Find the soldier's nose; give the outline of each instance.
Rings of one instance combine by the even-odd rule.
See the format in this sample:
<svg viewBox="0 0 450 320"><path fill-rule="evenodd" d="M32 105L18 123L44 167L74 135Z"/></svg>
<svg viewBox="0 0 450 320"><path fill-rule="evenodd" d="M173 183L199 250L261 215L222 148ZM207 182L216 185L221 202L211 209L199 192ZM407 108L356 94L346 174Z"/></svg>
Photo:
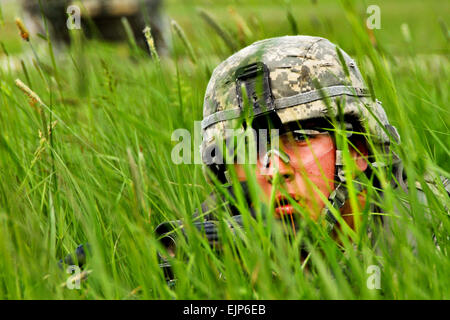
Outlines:
<svg viewBox="0 0 450 320"><path fill-rule="evenodd" d="M282 178L282 182L291 182L294 178L294 171L290 164L288 163L284 163L281 159L277 159L278 161L278 172L281 178ZM277 170L276 167L275 170Z"/></svg>
<svg viewBox="0 0 450 320"><path fill-rule="evenodd" d="M269 183L273 183L274 176L278 173L282 179L281 183L282 182L289 182L294 180L295 173L290 163L290 158L286 153L272 150L266 154L264 161L265 166L268 170L268 177Z"/></svg>

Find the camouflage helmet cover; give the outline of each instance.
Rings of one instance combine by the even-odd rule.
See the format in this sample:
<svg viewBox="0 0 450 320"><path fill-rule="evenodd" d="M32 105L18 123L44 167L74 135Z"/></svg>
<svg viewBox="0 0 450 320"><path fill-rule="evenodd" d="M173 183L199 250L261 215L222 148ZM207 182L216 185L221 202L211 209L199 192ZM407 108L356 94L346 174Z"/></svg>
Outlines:
<svg viewBox="0 0 450 320"><path fill-rule="evenodd" d="M364 80L354 61L344 52L339 49L346 64L346 68L341 64L336 46L326 39L318 37L306 36L285 36L258 41L236 53L221 63L213 72L205 93L203 113L201 154L204 163L210 164L206 154L208 149L215 144L217 136L223 139L228 138L226 129L237 129L241 112L236 86L236 71L245 66L261 62L266 66L270 85L270 89L273 101L273 110L278 116L283 124L295 121L302 121L310 119L327 117L329 111L323 99L325 93L332 101L340 97L345 97L344 115L354 117L362 122L367 122L367 133L371 135L374 143L379 146L389 144L390 141L385 129L397 135L395 129L389 123L385 112L381 105L378 101L374 102L364 84ZM337 114L337 103L331 103L333 112ZM345 68L349 71L347 77Z"/></svg>

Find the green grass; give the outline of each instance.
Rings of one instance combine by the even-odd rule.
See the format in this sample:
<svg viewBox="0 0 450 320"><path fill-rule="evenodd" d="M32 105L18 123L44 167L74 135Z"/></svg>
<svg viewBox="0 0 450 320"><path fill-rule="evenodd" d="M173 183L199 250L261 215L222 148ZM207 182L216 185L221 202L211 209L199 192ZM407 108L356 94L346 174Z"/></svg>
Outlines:
<svg viewBox="0 0 450 320"><path fill-rule="evenodd" d="M185 258L172 260L178 281L174 288L169 288L158 265L157 244L153 231L160 222L179 219L189 220L192 213L214 188L205 182L200 165L174 165L170 157L172 148L171 133L179 127L193 132L194 121L202 119L203 96L211 72L217 64L231 54L230 48L218 37L195 11L196 6L202 7L215 17L241 48L259 39L292 33L283 1L234 1L231 5L245 20L250 32L239 34L237 24L225 14L228 4L223 1L185 1L181 4L173 0L167 3L168 12L184 30L194 52L189 54L180 38L174 34L172 52L161 60L161 65L123 45L115 46L96 41L75 42L73 46L59 50L52 61L51 47L43 39L35 37L32 42L44 67L40 71L32 61L31 54L22 56L24 68L1 68L0 78L0 298L7 299L450 299L450 276L448 195L440 200L427 188L423 178L426 170L449 178L449 78L448 44L438 20L438 16L448 17L448 5L439 1L382 1L382 29L374 31L375 47L364 28L364 3L359 3L353 11L351 4L319 1L317 6L309 2L291 4L292 15L296 20L300 33L327 37L353 56L384 106L392 123L399 129L403 142L394 148L403 160L411 188L417 180L423 185L428 207L422 205L414 188L407 194L384 185L384 198L373 196L392 221L394 234L373 246L363 231L355 236L356 247L343 235L341 248L312 223L308 225L318 241L310 243L300 235L294 243L289 242L272 220L272 228L264 228L262 221L250 219L244 203L240 202L246 233L236 238L225 232L223 253L213 252L188 222L189 243L180 242ZM58 268L57 261L86 241L91 244L92 254L86 268L93 271L78 291L64 288L68 274ZM12 24L14 16L3 8L4 23L1 40L13 61L17 53L30 52L28 44L22 43ZM40 96L46 107L30 106L27 98L13 83L18 77ZM369 290L366 284L370 264L381 267L381 290ZM313 253L303 269L299 261L298 246L303 238ZM408 23L413 41L404 38L399 25ZM46 127L55 120L55 126L50 135ZM362 210L363 217L369 222L369 211ZM415 239L415 248L409 243L411 234ZM439 244L438 250L432 238L434 233Z"/></svg>

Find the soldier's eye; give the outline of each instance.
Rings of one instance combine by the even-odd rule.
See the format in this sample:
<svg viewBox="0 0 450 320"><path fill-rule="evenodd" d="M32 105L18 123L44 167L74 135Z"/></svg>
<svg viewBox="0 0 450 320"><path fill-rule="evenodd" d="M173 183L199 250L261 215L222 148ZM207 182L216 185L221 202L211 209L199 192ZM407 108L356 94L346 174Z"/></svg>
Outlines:
<svg viewBox="0 0 450 320"><path fill-rule="evenodd" d="M297 142L303 142L308 140L312 138L312 135L310 135L302 133L293 133L292 135L293 139Z"/></svg>
<svg viewBox="0 0 450 320"><path fill-rule="evenodd" d="M314 138L318 135L322 133L316 130L294 130L296 131L292 131L292 135L293 139L297 142L303 142Z"/></svg>

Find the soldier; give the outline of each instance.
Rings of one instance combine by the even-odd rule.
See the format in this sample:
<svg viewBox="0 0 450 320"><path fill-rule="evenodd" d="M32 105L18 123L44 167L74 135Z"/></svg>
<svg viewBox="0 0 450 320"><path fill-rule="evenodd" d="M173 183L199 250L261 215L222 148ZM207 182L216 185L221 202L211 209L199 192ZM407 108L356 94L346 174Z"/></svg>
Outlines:
<svg viewBox="0 0 450 320"><path fill-rule="evenodd" d="M231 165L225 159L229 150L223 148L224 141L228 143L237 130L243 134L249 126L257 133L259 129L276 129L278 142L270 141L263 149L259 145L255 176L263 195L259 201L267 207L271 194L275 191L275 207L273 211L276 219L291 221L297 229L300 215L325 225L335 235L336 228L347 226L353 229L362 223L355 220L349 200L348 186L352 184L357 194L357 204L363 209L368 199L363 181L372 179L378 188L375 170L392 170L393 176L391 183L396 187L406 188L401 161L392 150L392 144L400 141L398 132L390 123L380 102L372 98L354 61L327 39L307 36L287 36L259 41L239 51L224 61L214 70L206 90L202 126L202 160L210 178L226 185L234 198L233 176L240 180L252 214L254 205L246 187L247 176L243 165L235 162ZM215 214L221 195L213 194L194 215L201 220L195 226L204 231L211 242L218 240L214 227L220 218ZM156 231L158 235L169 235L174 226L182 225L181 221L160 224ZM238 222L241 211L229 205L230 212ZM173 254L174 239L162 238L169 245ZM381 212L373 203L368 203L371 212ZM445 179L444 184L449 191L449 182Z"/></svg>
<svg viewBox="0 0 450 320"><path fill-rule="evenodd" d="M398 140L398 134L395 128L389 124L387 117L380 103L371 99L370 94L354 61L347 55L326 39L306 36L289 36L260 41L240 51L226 60L215 69L206 91L204 106L202 158L208 168L223 182L228 178L227 168L218 156L210 157L210 150L214 149L220 136L227 140L226 129L234 129L244 107L244 95L252 98L250 103L253 108L253 129L272 128L279 130L279 149L269 149L266 154L259 153L256 176L259 185L269 199L272 189L275 174L280 176L287 194L304 209L313 221L326 217L330 230L337 221L324 199L328 199L335 209L339 210L349 226L355 226L348 200L346 177L344 173L343 144L340 145L331 122L339 119L346 130L346 135L351 145L349 149L350 155L355 161L356 170L351 178L356 182L360 174L368 169L370 161L375 161L373 154L383 155L395 168L398 183L402 184L403 178L398 167L398 158L391 152L389 147L393 139ZM277 219L287 215L295 215L294 208L286 196L277 191L275 212ZM369 150L364 135L354 133L359 131L369 134L377 150ZM242 165L234 164L238 179L244 182L246 178ZM365 201L363 190L359 190L359 197L362 207ZM257 81L262 81L262 92L257 92ZM241 87L245 88L246 94L241 94ZM362 184L354 183L359 189Z"/></svg>
<svg viewBox="0 0 450 320"><path fill-rule="evenodd" d="M68 7L73 4L79 6L80 10L81 26L87 36L99 35L104 39L109 41L126 40L126 34L120 18L126 17L137 40L138 44L145 47L145 40L142 33L145 26L149 24L156 47L160 52L166 50L166 46L164 30L164 22L161 12L162 0L84 0L80 1L64 0L47 0L42 2L42 11L49 24L52 37L58 41L69 42L69 34L67 26L68 14ZM35 33L39 32L44 34L45 30L42 20L41 8L37 0L24 0L22 3L25 15L25 21L31 31Z"/></svg>

